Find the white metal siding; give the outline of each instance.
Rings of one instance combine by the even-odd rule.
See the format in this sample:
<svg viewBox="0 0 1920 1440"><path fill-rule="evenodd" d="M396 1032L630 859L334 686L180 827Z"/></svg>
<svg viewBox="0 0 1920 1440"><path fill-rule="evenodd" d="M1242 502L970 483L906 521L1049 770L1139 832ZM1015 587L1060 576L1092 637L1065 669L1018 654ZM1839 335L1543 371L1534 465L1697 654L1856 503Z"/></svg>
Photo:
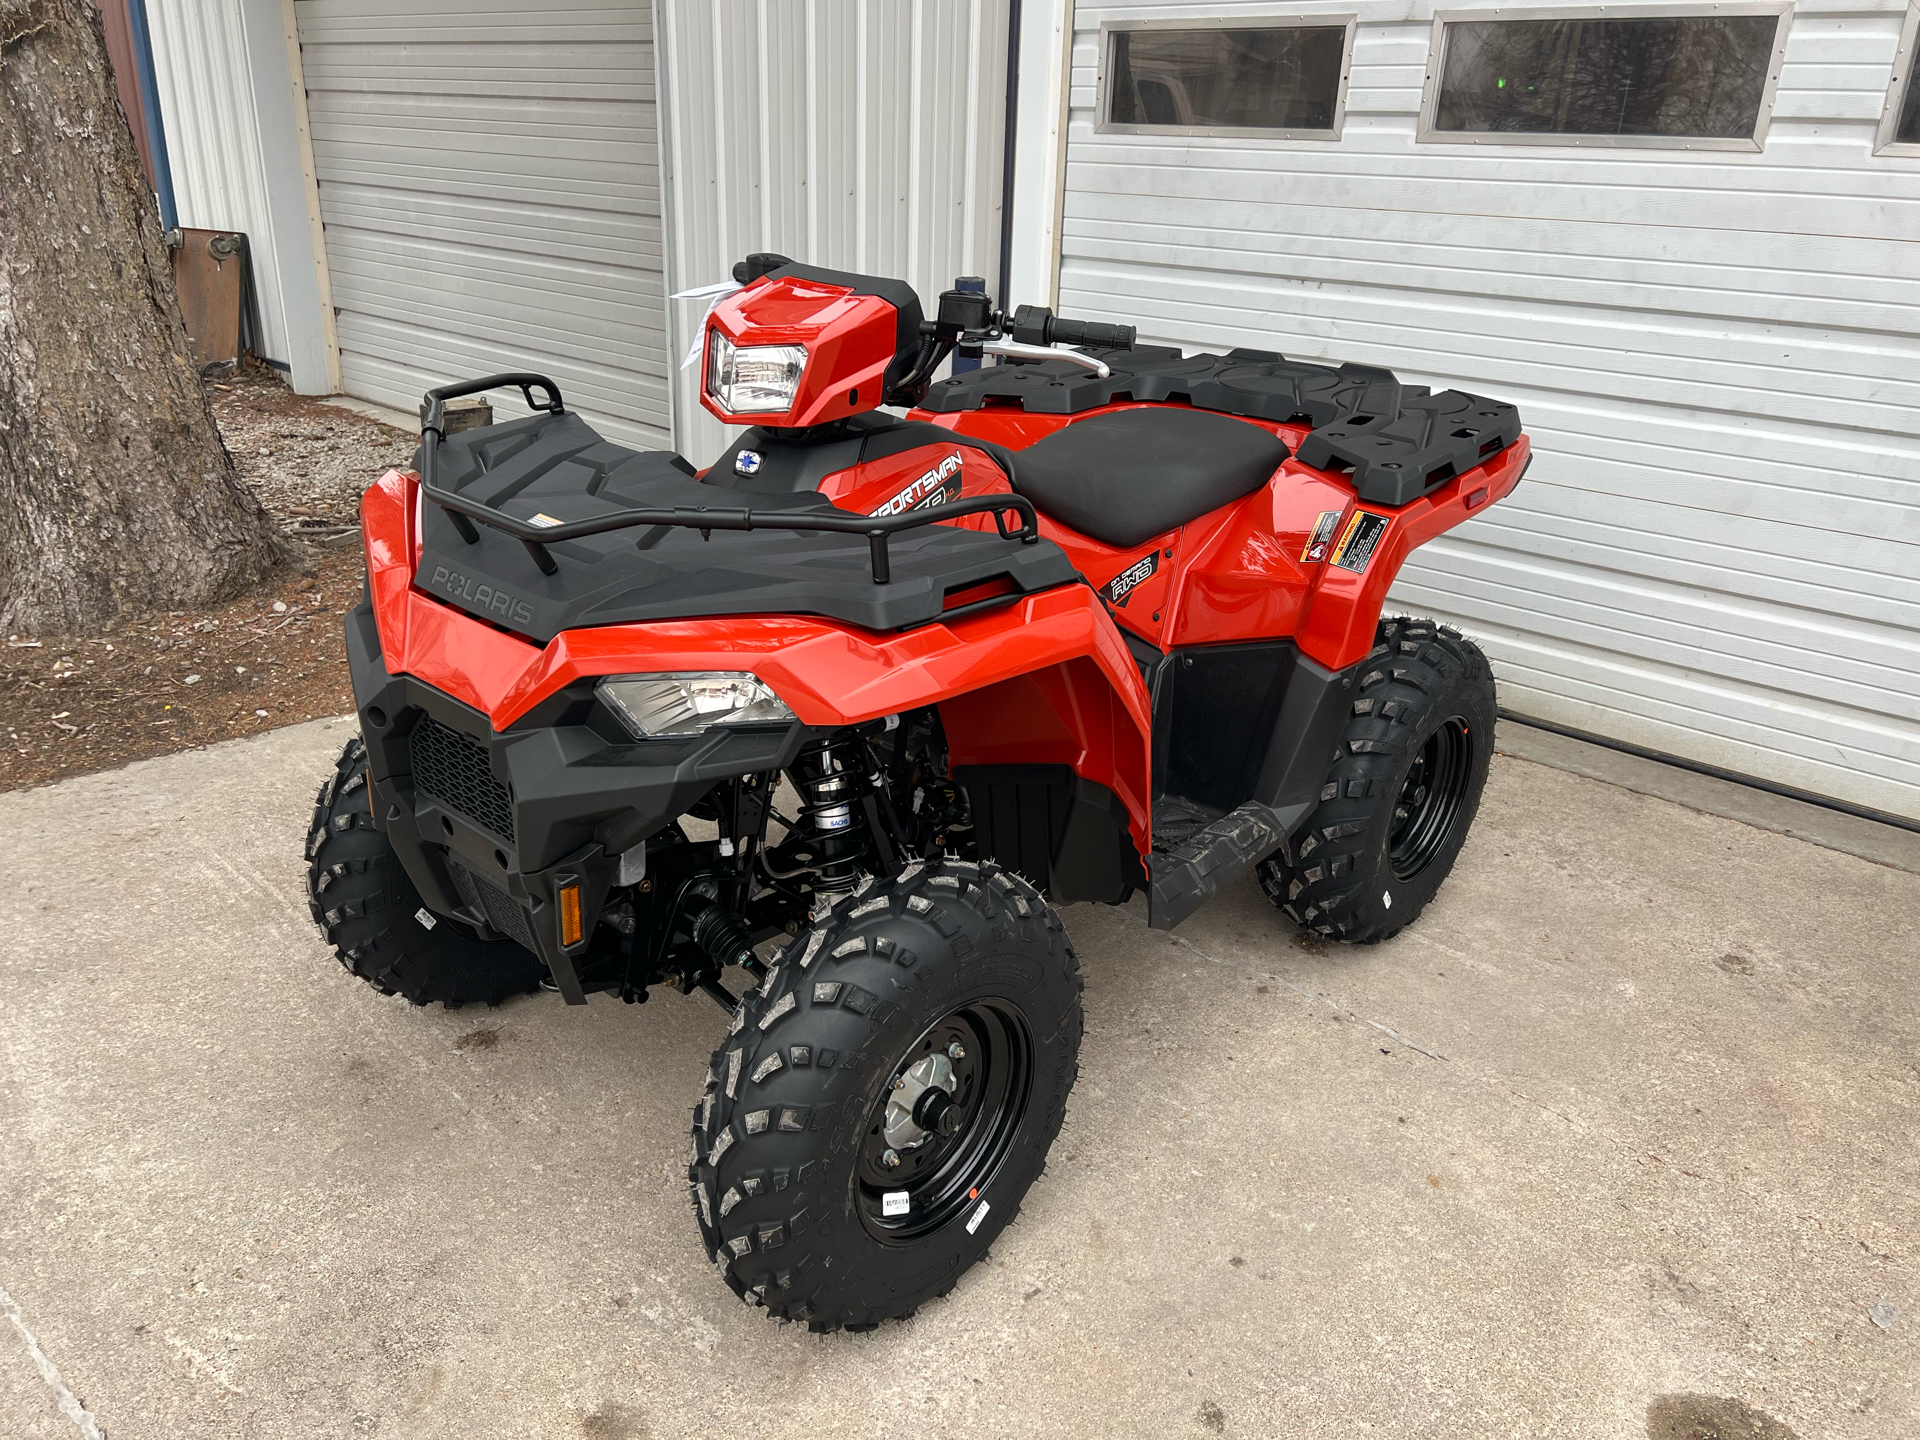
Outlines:
<svg viewBox="0 0 1920 1440"><path fill-rule="evenodd" d="M674 292L727 279L733 262L754 251L774 251L814 265L908 280L929 309L958 274L977 274L995 282L998 263L1008 20L1003 0L658 0L668 150L671 288ZM728 432L698 406L697 365L677 377L678 448L702 464L723 449ZM705 314L703 302L673 304L676 367Z"/></svg>
<svg viewBox="0 0 1920 1440"><path fill-rule="evenodd" d="M261 323L263 357L285 365L291 353L276 250L271 233L269 200L240 0L146 0L155 72L179 224L185 227L238 231L248 234Z"/></svg>
<svg viewBox="0 0 1920 1440"><path fill-rule="evenodd" d="M1079 4L1077 8L1060 305L1063 314L1139 321L1145 339L1197 349L1243 344L1392 366L1407 381L1463 388L1517 402L1539 454L1512 499L1416 553L1393 600L1452 620L1486 641L1510 709L1908 816L1920 816L1920 158L1870 154L1904 7L1896 0L1799 5L1764 153L1414 144L1433 11L1430 0L1276 4ZM1103 18L1359 12L1344 138L1336 144L1095 134L1097 31Z"/></svg>
<svg viewBox="0 0 1920 1440"><path fill-rule="evenodd" d="M666 446L670 433L653 50L649 6L617 0L567 0L542 6L509 0L300 0L296 9L345 386L350 393L411 411L425 388L492 372L529 369L552 375L568 401L615 439L646 447ZM524 412L505 391L494 402L508 413Z"/></svg>

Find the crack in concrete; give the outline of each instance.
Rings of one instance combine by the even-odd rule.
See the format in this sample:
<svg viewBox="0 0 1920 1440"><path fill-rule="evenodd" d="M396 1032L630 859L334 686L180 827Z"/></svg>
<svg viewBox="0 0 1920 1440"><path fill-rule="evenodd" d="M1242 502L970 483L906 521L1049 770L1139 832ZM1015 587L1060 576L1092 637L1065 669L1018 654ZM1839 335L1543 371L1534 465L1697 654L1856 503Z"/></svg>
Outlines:
<svg viewBox="0 0 1920 1440"><path fill-rule="evenodd" d="M1365 1024L1387 1035L1407 1048L1430 1058L1446 1063L1447 1057L1408 1038L1389 1026L1362 1016L1330 997L1297 984L1279 975L1265 973L1266 978L1305 998L1319 1002L1337 1013ZM1236 963L1215 957L1181 936L1161 931L1166 939L1183 947L1211 964L1233 968L1243 968ZM1144 922L1133 920L1146 928Z"/></svg>
<svg viewBox="0 0 1920 1440"><path fill-rule="evenodd" d="M41 1348L34 1334L26 1325L21 1310L5 1287L0 1287L0 1313L4 1313L25 1342L30 1356L41 1377L54 1393L58 1409L76 1428L86 1440L105 1440L104 1433L98 1422L67 1386L58 1369Z"/></svg>

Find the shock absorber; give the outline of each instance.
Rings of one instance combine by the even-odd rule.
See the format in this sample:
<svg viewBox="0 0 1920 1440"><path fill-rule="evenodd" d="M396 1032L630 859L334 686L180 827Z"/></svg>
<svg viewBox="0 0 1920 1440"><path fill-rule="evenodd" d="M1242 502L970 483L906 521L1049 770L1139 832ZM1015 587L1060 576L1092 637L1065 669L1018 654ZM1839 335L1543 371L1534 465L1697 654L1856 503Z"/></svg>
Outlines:
<svg viewBox="0 0 1920 1440"><path fill-rule="evenodd" d="M853 891L869 847L869 839L854 810L868 792L871 764L865 744L857 736L842 733L817 742L798 753L789 774L801 799L799 822L809 833L815 852L814 888L817 905Z"/></svg>

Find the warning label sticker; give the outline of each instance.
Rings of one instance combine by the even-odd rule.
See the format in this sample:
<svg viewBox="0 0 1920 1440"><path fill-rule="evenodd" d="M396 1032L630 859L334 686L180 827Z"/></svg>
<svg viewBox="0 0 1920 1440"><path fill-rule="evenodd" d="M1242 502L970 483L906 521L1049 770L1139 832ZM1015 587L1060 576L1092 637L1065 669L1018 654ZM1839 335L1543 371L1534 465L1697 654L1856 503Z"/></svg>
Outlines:
<svg viewBox="0 0 1920 1440"><path fill-rule="evenodd" d="M1319 514L1304 546L1300 558L1303 563L1325 561L1343 511L1328 511Z"/></svg>
<svg viewBox="0 0 1920 1440"><path fill-rule="evenodd" d="M1363 511L1356 511L1339 541L1331 559L1332 564L1359 574L1364 573L1371 558L1391 522L1387 517Z"/></svg>

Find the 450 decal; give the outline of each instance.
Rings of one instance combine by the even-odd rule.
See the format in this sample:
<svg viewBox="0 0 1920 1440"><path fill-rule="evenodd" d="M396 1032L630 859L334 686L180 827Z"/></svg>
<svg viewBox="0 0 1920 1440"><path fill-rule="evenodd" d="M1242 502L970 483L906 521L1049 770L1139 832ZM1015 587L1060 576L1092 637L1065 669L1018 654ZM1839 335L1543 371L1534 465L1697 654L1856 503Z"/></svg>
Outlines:
<svg viewBox="0 0 1920 1440"><path fill-rule="evenodd" d="M962 455L956 450L913 481L894 496L870 512L875 517L892 516L946 502L959 498L961 486Z"/></svg>

